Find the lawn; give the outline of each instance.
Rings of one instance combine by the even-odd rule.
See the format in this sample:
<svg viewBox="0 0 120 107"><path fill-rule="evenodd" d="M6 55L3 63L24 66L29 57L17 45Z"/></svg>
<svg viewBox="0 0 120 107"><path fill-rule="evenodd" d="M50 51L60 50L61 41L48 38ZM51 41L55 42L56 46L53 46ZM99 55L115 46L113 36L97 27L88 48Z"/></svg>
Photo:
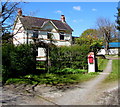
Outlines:
<svg viewBox="0 0 120 107"><path fill-rule="evenodd" d="M99 71L103 71L107 65L108 61L108 59L100 59L99 57L98 62L98 69Z"/></svg>
<svg viewBox="0 0 120 107"><path fill-rule="evenodd" d="M108 77L106 78L104 82L111 82L119 80L118 79L119 74L118 76L119 73L118 70L120 69L119 62L120 64L120 60L113 60L112 63L112 71Z"/></svg>
<svg viewBox="0 0 120 107"><path fill-rule="evenodd" d="M17 83L21 84L21 83L36 84L36 83L43 84L58 85L63 84L61 85L71 84L78 83L89 80L92 78L93 78L99 74L100 73L89 73L83 74L79 73L75 74L62 74L64 75L60 74L46 73L47 74L33 75L27 75L21 78L12 78L7 80L6 84Z"/></svg>
<svg viewBox="0 0 120 107"><path fill-rule="evenodd" d="M120 57L117 55L104 55L107 57Z"/></svg>

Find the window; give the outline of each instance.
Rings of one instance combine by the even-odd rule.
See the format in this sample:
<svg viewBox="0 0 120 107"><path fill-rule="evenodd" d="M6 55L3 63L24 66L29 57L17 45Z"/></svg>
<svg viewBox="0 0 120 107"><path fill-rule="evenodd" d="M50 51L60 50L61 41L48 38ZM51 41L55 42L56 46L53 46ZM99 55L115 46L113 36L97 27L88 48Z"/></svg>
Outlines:
<svg viewBox="0 0 120 107"><path fill-rule="evenodd" d="M48 39L52 39L52 35L54 35L50 32L47 32L47 37Z"/></svg>
<svg viewBox="0 0 120 107"><path fill-rule="evenodd" d="M60 40L64 40L64 32L60 32Z"/></svg>
<svg viewBox="0 0 120 107"><path fill-rule="evenodd" d="M34 30L33 32L33 36L34 38L38 38L38 30Z"/></svg>

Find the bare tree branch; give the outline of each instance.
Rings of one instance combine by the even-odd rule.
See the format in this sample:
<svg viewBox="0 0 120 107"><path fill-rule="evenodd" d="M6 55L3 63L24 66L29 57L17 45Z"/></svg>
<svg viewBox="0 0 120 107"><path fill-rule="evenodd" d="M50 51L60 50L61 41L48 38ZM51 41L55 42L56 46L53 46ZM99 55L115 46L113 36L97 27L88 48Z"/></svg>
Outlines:
<svg viewBox="0 0 120 107"><path fill-rule="evenodd" d="M109 21L111 20L104 18L100 18L96 20L98 21L96 23L98 27L99 35L99 36L104 38L105 47L106 53L110 53L108 52L109 50L109 43L114 35L115 35L115 28L113 23Z"/></svg>

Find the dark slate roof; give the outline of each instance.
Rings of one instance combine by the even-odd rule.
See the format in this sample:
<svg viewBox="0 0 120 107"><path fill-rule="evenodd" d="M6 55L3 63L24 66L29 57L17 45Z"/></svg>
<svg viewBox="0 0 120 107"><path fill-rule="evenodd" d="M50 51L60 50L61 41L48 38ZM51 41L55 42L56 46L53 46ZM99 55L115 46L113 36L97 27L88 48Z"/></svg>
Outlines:
<svg viewBox="0 0 120 107"><path fill-rule="evenodd" d="M40 18L28 16L24 16L20 17L21 22L26 29L32 29L33 27L40 28L41 28L41 26L49 21L52 21L54 25L59 29L57 30L62 30L73 31L73 29L66 23L64 23L60 20L54 20L50 19Z"/></svg>

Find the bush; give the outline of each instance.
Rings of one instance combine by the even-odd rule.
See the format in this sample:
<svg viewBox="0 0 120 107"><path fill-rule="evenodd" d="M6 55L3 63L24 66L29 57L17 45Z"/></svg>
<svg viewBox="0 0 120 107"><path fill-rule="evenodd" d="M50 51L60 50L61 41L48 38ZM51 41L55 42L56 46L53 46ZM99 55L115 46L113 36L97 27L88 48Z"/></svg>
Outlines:
<svg viewBox="0 0 120 107"><path fill-rule="evenodd" d="M34 45L28 45L22 44L24 45L15 46L11 44L7 44L3 46L2 49L2 60L3 58L2 62L3 68L2 66L3 70L2 69L3 73L3 83L9 78L23 76L21 75L26 75L32 73L34 70L35 72L36 66L36 52L33 50L35 50L33 46Z"/></svg>
<svg viewBox="0 0 120 107"><path fill-rule="evenodd" d="M31 84L31 81L26 79L14 78L9 78L6 82L6 84L12 84L10 83L15 84L25 84L23 83Z"/></svg>
<svg viewBox="0 0 120 107"><path fill-rule="evenodd" d="M50 71L53 72L64 69L65 68L80 69L87 69L87 57L89 52L89 48L85 45L79 46L80 45L76 45L72 46L68 46L70 47L65 46L59 47L50 47L50 60L51 62Z"/></svg>
<svg viewBox="0 0 120 107"><path fill-rule="evenodd" d="M55 71L54 73L61 74L72 74L83 73L87 73L87 70L79 69L75 69L67 68L63 68L65 69Z"/></svg>

